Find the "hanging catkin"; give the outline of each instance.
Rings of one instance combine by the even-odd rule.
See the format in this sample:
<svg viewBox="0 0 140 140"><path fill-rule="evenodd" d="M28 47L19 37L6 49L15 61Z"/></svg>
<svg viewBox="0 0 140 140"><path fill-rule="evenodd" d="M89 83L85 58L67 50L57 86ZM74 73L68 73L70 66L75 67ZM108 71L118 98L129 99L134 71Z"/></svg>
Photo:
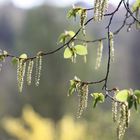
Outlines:
<svg viewBox="0 0 140 140"><path fill-rule="evenodd" d="M109 33L110 47L110 51L111 61L114 62L115 53L114 46L114 36L112 32Z"/></svg>
<svg viewBox="0 0 140 140"><path fill-rule="evenodd" d="M95 67L96 70L100 67L102 58L103 48L103 41L101 40L100 39L99 44L97 50L97 55Z"/></svg>
<svg viewBox="0 0 140 140"><path fill-rule="evenodd" d="M87 15L87 13L86 9L83 9L81 12L80 20L80 24L82 28L82 32L84 36L86 34L85 29L85 24L84 26Z"/></svg>
<svg viewBox="0 0 140 140"><path fill-rule="evenodd" d="M24 80L25 73L26 67L26 61L25 63L24 59L18 59L17 70L17 79L19 92L22 92Z"/></svg>
<svg viewBox="0 0 140 140"><path fill-rule="evenodd" d="M40 81L41 74L42 66L42 55L40 51L37 55L36 60L36 67L35 80L35 85L38 86Z"/></svg>
<svg viewBox="0 0 140 140"><path fill-rule="evenodd" d="M29 62L27 72L27 84L30 85L31 85L32 74L34 62L33 60L29 60Z"/></svg>
<svg viewBox="0 0 140 140"><path fill-rule="evenodd" d="M80 82L78 83L76 88L78 93L79 99L79 103L77 115L77 118L81 118L80 117L85 109L86 109L88 100L88 85L86 84L84 84Z"/></svg>
<svg viewBox="0 0 140 140"><path fill-rule="evenodd" d="M117 122L118 116L118 102L114 101L112 101L112 114L113 122Z"/></svg>
<svg viewBox="0 0 140 140"><path fill-rule="evenodd" d="M127 128L128 128L128 126L130 118L130 110L128 108L128 103L127 102L125 103L119 103L119 116L118 121L117 132L117 136L118 140L121 140L123 137Z"/></svg>

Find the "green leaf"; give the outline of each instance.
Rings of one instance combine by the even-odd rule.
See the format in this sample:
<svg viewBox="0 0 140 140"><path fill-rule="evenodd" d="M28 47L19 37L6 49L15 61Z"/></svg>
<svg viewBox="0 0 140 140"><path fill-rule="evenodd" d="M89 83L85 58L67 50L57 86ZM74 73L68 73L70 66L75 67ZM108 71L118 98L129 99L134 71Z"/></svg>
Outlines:
<svg viewBox="0 0 140 140"><path fill-rule="evenodd" d="M76 88L76 84L74 80L70 80L70 87L68 92L68 96L74 95L73 94Z"/></svg>
<svg viewBox="0 0 140 140"><path fill-rule="evenodd" d="M60 43L65 43L66 41L66 39L74 37L75 33L76 32L70 31L66 31L60 35L58 41Z"/></svg>
<svg viewBox="0 0 140 140"><path fill-rule="evenodd" d="M12 62L13 65L16 65L18 61L19 60L15 57L13 57Z"/></svg>
<svg viewBox="0 0 140 140"><path fill-rule="evenodd" d="M124 102L128 101L130 93L129 90L122 90L117 92L115 97L117 98L115 99L121 102Z"/></svg>
<svg viewBox="0 0 140 140"><path fill-rule="evenodd" d="M134 91L134 95L135 95L137 99L136 99L138 104L140 104L140 90L136 90Z"/></svg>
<svg viewBox="0 0 140 140"><path fill-rule="evenodd" d="M87 49L87 47L82 45L78 45L74 46L74 48L77 54L80 55L87 55L88 54Z"/></svg>
<svg viewBox="0 0 140 140"><path fill-rule="evenodd" d="M100 92L99 101L101 103L103 103L105 100L105 96L101 93Z"/></svg>
<svg viewBox="0 0 140 140"><path fill-rule="evenodd" d="M78 14L81 14L81 12L83 8L79 7L75 7L77 8L70 9L67 14L67 18L73 18L71 17L76 18L77 13Z"/></svg>
<svg viewBox="0 0 140 140"><path fill-rule="evenodd" d="M103 103L105 99L105 97L103 93L92 93L91 95L93 98L93 107L95 108L98 102L101 103Z"/></svg>
<svg viewBox="0 0 140 140"><path fill-rule="evenodd" d="M75 33L76 32L70 31L66 31L66 33L69 37L73 38L71 37L74 37Z"/></svg>
<svg viewBox="0 0 140 140"><path fill-rule="evenodd" d="M27 59L27 54L23 53L25 54L21 54L19 58L23 59Z"/></svg>
<svg viewBox="0 0 140 140"><path fill-rule="evenodd" d="M73 53L71 49L67 47L64 51L64 58L67 59L72 57L73 55Z"/></svg>

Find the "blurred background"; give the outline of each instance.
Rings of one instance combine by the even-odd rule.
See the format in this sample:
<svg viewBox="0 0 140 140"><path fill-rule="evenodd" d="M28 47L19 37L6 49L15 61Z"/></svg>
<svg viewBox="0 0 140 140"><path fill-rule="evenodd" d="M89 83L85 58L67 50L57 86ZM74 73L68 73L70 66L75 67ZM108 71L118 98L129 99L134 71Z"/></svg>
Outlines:
<svg viewBox="0 0 140 140"><path fill-rule="evenodd" d="M28 86L24 83L23 93L19 95L18 91L16 77L16 66L11 65L11 60L7 59L3 64L2 70L0 74L0 140L114 140L116 135L115 126L112 121L111 110L111 103L108 99L105 104L99 106L95 109L92 108L92 102L89 96L88 108L80 119L76 119L76 115L78 107L78 99L77 94L71 97L67 97L67 93L69 86L69 80L76 76L83 80L90 80L94 81L102 78L106 72L107 53L106 46L107 42L104 40L104 51L101 68L97 71L95 71L96 52L98 44L89 44L88 50L87 63L83 63L83 58L78 58L77 63L73 64L70 60L64 60L63 55L63 50L55 54L43 58L43 67L41 79L39 87L35 87L34 85ZM89 8L93 6L93 0L23 0L0 0L0 49L8 51L10 54L19 55L26 52L29 56L33 56L40 51L49 51L58 47L57 41L60 34L66 30L71 30L76 31L79 27L79 21L68 20L66 16L69 9L72 8L72 4ZM140 62L139 64L140 56L140 32L133 27L129 33L125 27L118 36L115 37L115 61L111 66L110 78L109 83L109 87L119 87L119 89L131 88L134 89L140 89ZM105 28L109 20L105 19L99 25L92 22L86 27L87 33L87 39L91 40L99 38L106 35L106 31ZM140 127L139 116L140 114L132 111L130 126L124 139L127 140L140 140ZM114 18L112 29L114 31L121 26L125 12L123 6ZM102 85L95 85L90 87L89 93L96 92L100 92ZM116 6L119 1L111 0L109 6L110 12L115 9ZM92 10L88 15L88 18L93 16Z"/></svg>

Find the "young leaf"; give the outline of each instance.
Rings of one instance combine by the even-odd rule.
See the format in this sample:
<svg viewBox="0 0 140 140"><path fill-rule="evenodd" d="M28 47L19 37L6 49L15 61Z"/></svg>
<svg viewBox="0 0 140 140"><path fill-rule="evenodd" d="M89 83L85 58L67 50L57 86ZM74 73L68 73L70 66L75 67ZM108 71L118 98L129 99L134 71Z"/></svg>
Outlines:
<svg viewBox="0 0 140 140"><path fill-rule="evenodd" d="M66 42L66 38L67 39L74 37L75 33L76 32L70 31L66 31L60 35L58 41L60 43L65 43Z"/></svg>
<svg viewBox="0 0 140 140"><path fill-rule="evenodd" d="M75 33L76 32L70 31L65 31L66 32L64 33L70 37L74 37Z"/></svg>
<svg viewBox="0 0 140 140"><path fill-rule="evenodd" d="M91 95L93 98L93 107L95 108L98 102L101 103L103 103L105 99L104 95L102 94L104 93L92 93Z"/></svg>
<svg viewBox="0 0 140 140"><path fill-rule="evenodd" d="M81 7L78 7L71 9L68 11L67 18L73 18L71 17L76 18L76 15L81 13L82 9Z"/></svg>
<svg viewBox="0 0 140 140"><path fill-rule="evenodd" d="M74 49L75 49L77 54L80 55L87 55L88 54L87 49L88 48L82 45L76 45L75 47L74 45Z"/></svg>
<svg viewBox="0 0 140 140"><path fill-rule="evenodd" d="M27 59L27 54L23 53L25 54L21 54L19 58L23 59Z"/></svg>
<svg viewBox="0 0 140 140"><path fill-rule="evenodd" d="M73 53L71 49L67 47L64 51L64 58L67 59L72 57L73 55Z"/></svg>
<svg viewBox="0 0 140 140"><path fill-rule="evenodd" d="M121 102L127 102L129 98L130 94L129 90L125 90L127 89L123 90L117 92L115 97L116 99L117 100Z"/></svg>
<svg viewBox="0 0 140 140"><path fill-rule="evenodd" d="M135 89L134 94L137 98L137 103L140 104L140 90L136 90Z"/></svg>
<svg viewBox="0 0 140 140"><path fill-rule="evenodd" d="M73 94L76 88L76 85L74 80L70 80L70 87L68 92L68 96L74 95Z"/></svg>
<svg viewBox="0 0 140 140"><path fill-rule="evenodd" d="M105 98L103 94L101 92L99 95L99 102L102 103L104 102Z"/></svg>

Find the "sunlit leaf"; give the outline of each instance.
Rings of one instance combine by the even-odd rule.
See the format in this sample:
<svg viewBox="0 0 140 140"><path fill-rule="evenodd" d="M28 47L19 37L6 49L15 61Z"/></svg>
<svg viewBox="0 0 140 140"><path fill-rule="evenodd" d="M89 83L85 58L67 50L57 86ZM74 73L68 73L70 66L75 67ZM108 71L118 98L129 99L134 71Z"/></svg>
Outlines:
<svg viewBox="0 0 140 140"><path fill-rule="evenodd" d="M116 94L116 100L121 101L119 102L124 102L128 101L130 93L129 90L120 90L122 91L118 91Z"/></svg>
<svg viewBox="0 0 140 140"><path fill-rule="evenodd" d="M77 54L80 55L87 55L88 51L87 53L87 47L86 47L82 45L78 45L74 46L75 49Z"/></svg>
<svg viewBox="0 0 140 140"><path fill-rule="evenodd" d="M75 33L76 32L70 31L66 31L66 34L70 36L70 37L74 37Z"/></svg>
<svg viewBox="0 0 140 140"><path fill-rule="evenodd" d="M93 107L95 108L98 102L101 103L103 103L105 99L104 94L102 93L92 93L91 95L93 98Z"/></svg>
<svg viewBox="0 0 140 140"><path fill-rule="evenodd" d="M23 53L25 54L21 54L19 58L23 59L27 59L27 54Z"/></svg>
<svg viewBox="0 0 140 140"><path fill-rule="evenodd" d="M73 18L71 17L76 18L77 13L78 14L81 14L81 12L83 8L79 7L75 7L77 8L70 9L67 14L67 18Z"/></svg>
<svg viewBox="0 0 140 140"><path fill-rule="evenodd" d="M64 51L64 58L67 59L72 57L73 55L73 53L71 49L67 47Z"/></svg>
<svg viewBox="0 0 140 140"><path fill-rule="evenodd" d="M72 17L76 18L76 11L75 13L74 9L70 9L67 14L67 18L71 18Z"/></svg>
<svg viewBox="0 0 140 140"><path fill-rule="evenodd" d="M70 31L66 31L60 35L58 41L60 43L65 43L67 39L69 39L73 37L74 37L75 33L76 32Z"/></svg>

